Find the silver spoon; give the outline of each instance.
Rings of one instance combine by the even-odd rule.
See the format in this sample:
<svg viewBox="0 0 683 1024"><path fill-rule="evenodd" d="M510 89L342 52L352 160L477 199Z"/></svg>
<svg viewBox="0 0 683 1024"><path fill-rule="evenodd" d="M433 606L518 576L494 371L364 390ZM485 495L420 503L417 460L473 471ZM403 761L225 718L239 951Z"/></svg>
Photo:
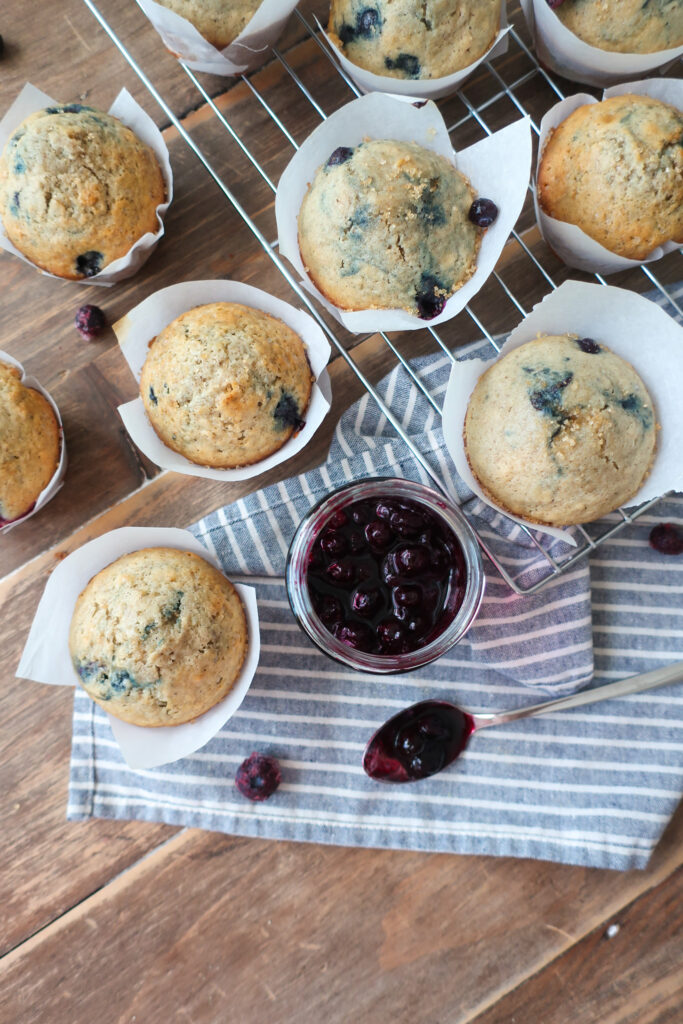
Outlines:
<svg viewBox="0 0 683 1024"><path fill-rule="evenodd" d="M440 700L426 700L406 708L385 722L372 736L366 747L363 758L364 771L374 780L391 783L404 783L422 779L441 771L457 759L464 750L474 732L482 728L494 726L567 708L576 707L651 689L683 680L683 661L606 685L539 704L506 712L473 714L448 701Z"/></svg>

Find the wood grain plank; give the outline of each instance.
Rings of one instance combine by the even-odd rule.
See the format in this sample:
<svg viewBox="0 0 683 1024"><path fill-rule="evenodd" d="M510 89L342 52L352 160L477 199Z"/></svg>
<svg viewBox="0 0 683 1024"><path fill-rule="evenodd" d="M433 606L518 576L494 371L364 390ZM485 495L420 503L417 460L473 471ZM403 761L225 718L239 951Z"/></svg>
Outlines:
<svg viewBox="0 0 683 1024"><path fill-rule="evenodd" d="M190 1019L196 1024L265 1020L277 1024L322 1020L335 1024L378 1019L413 1024L417 1021L464 1024L480 1004L549 964L598 926L618 916L624 905L667 878L680 859L681 819L648 871L622 874L528 861L356 849L253 840L189 831L181 834L6 957L0 965L0 1019L13 1020L20 1008L22 1024L73 1024L74 1019L102 1023ZM559 1024L582 1019L573 1012L571 1017L520 1016L526 1024ZM658 972L669 972L672 945L665 925ZM659 956L652 929L647 933L653 966ZM613 996L625 1010L630 1000L628 990ZM627 947L624 963L635 959Z"/></svg>
<svg viewBox="0 0 683 1024"><path fill-rule="evenodd" d="M518 1022L541 1021L545 1024L565 1024L569 1019L576 1024L680 1024L683 1005L683 869L679 869L663 883L619 911L608 925L604 922L589 935L487 1011L471 1019L471 1024L514 1024Z"/></svg>

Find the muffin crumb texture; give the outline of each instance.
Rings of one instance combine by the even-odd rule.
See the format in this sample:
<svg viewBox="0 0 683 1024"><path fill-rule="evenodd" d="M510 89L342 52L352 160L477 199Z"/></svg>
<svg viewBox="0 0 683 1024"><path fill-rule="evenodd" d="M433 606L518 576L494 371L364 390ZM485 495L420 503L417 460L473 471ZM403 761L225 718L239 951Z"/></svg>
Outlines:
<svg viewBox="0 0 683 1024"><path fill-rule="evenodd" d="M157 0L161 5L181 16L191 23L206 40L219 49L225 48L237 38L257 11L261 0Z"/></svg>
<svg viewBox="0 0 683 1024"><path fill-rule="evenodd" d="M679 0L566 0L555 7L557 15L569 30L586 43L605 51L644 54L677 47L683 44L683 3Z"/></svg>
<svg viewBox="0 0 683 1024"><path fill-rule="evenodd" d="M167 548L148 548L122 556L92 578L77 600L71 624L69 642L72 661L81 684L91 698L116 717L136 725L154 727L182 724L204 713L226 696L238 677L247 651L247 624L240 598L231 583L216 569L195 553Z"/></svg>
<svg viewBox="0 0 683 1024"><path fill-rule="evenodd" d="M13 366L0 362L0 526L16 520L29 512L57 469L60 456L60 433L58 421L50 404L41 393L22 384L20 371Z"/></svg>
<svg viewBox="0 0 683 1024"><path fill-rule="evenodd" d="M233 303L213 303L193 308L173 321L155 338L141 373L140 393L154 430L167 446L197 464L223 468L251 465L280 449L294 433L302 428L311 393L313 379L304 344L298 335L281 321L257 309Z"/></svg>
<svg viewBox="0 0 683 1024"><path fill-rule="evenodd" d="M371 140L352 147L339 147L316 173L302 203L298 220L299 247L304 265L318 289L341 310L401 308L426 320L441 313L448 298L474 274L482 232L468 217L475 196L468 180L444 157L415 143L389 140Z"/></svg>
<svg viewBox="0 0 683 1024"><path fill-rule="evenodd" d="M465 452L472 471L487 495L506 511L533 522L559 526L588 522L602 517L630 500L639 491L652 466L656 442L655 414L649 394L634 368L599 341L569 335L543 336L514 349L493 364L479 379L469 400L464 429Z"/></svg>
<svg viewBox="0 0 683 1024"><path fill-rule="evenodd" d="M362 0L331 0L328 30L331 39L353 63L375 74L407 79L428 79L446 76L470 65L484 55L494 42L500 24L501 0L376 0L369 6Z"/></svg>
<svg viewBox="0 0 683 1024"><path fill-rule="evenodd" d="M0 214L8 239L35 265L62 278L77 279L94 276L127 252L145 233L158 231L156 208L165 200L165 184L156 156L129 128L110 115L78 103L48 107L28 117L10 137L0 158Z"/></svg>
<svg viewBox="0 0 683 1024"><path fill-rule="evenodd" d="M645 95L626 94L577 108L548 136L538 172L538 196L542 210L555 219L576 225L611 252L633 260L644 260L655 248L669 241L683 242L683 114L674 107Z"/></svg>

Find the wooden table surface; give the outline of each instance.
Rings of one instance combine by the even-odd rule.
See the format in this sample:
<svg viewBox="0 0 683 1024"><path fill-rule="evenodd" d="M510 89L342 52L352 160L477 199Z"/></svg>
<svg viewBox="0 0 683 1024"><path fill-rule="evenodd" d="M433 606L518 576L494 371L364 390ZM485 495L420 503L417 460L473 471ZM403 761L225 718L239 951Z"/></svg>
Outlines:
<svg viewBox="0 0 683 1024"><path fill-rule="evenodd" d="M177 189L162 242L138 276L107 291L53 280L5 254L0 255L0 344L51 390L63 414L70 464L64 488L41 513L0 540L1 813L0 848L0 1020L5 1024L108 1024L112 1022L340 1022L388 1020L413 1024L661 1024L681 1020L682 813L676 815L646 871L619 873L531 861L356 849L255 840L138 822L65 822L72 693L15 679L14 671L45 580L60 558L94 536L123 524L184 526L251 489L160 472L135 450L124 431L115 407L135 394L135 384L109 330L95 343L83 343L71 325L75 311L84 301L100 304L111 323L160 286L191 278L234 277L291 299L290 289L80 0L3 0L0 17L6 52L0 64L0 112L6 109L27 79L61 102L81 99L106 108L124 84L165 131ZM270 239L275 237L271 192L224 133L133 1L102 0L100 8ZM243 83L202 76L209 90L276 181L292 151ZM288 61L329 114L352 95L294 17L280 46ZM299 141L315 126L319 116L280 63L274 60L253 79ZM339 356L330 364L336 404L324 430L306 452L278 472L281 477L321 461L338 415L361 393L355 378ZM527 309L549 286L519 246L511 242L500 261L501 276ZM554 96L517 47L497 66L507 82L522 79L516 94L539 115ZM514 326L520 313L494 278L472 304L493 331ZM391 364L381 338L343 338L373 381ZM559 283L568 273L542 244L528 202L519 226L526 243ZM456 96L442 104L459 147L483 135ZM463 313L442 333L453 347L476 337L472 321ZM487 124L494 128L518 115L503 93L486 107ZM408 356L426 350L423 332L395 342ZM475 77L465 91L472 104L486 99L484 78ZM678 270L673 255L655 266L658 279L673 280ZM644 291L649 282L636 271L615 281ZM322 17L325 3L311 5Z"/></svg>

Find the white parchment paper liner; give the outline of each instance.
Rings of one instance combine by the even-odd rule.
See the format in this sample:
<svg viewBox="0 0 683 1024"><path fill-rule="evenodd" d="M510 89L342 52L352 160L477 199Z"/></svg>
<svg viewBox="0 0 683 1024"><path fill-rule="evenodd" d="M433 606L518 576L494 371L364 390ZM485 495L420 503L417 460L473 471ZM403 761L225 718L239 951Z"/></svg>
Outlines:
<svg viewBox="0 0 683 1024"><path fill-rule="evenodd" d="M68 635L76 600L91 578L103 568L127 553L149 547L167 547L195 552L222 572L220 564L188 531L182 529L126 527L109 532L83 545L58 564L48 580L36 612L16 673L18 677L48 684L68 686L79 685L68 647ZM199 749L217 733L240 706L252 681L259 660L260 646L257 603L254 588L240 584L234 584L244 608L248 626L248 648L244 664L232 689L224 699L192 722L175 726L143 727L132 725L108 714L114 736L127 763L131 768L150 768L175 761Z"/></svg>
<svg viewBox="0 0 683 1024"><path fill-rule="evenodd" d="M155 28L167 48L193 70L226 76L237 75L260 66L268 57L270 49L277 41L298 0L264 0L244 29L230 45L220 50L207 41L191 23L180 15L151 0L137 0L138 4Z"/></svg>
<svg viewBox="0 0 683 1024"><path fill-rule="evenodd" d="M59 425L60 453L59 461L56 470L46 486L37 497L34 507L24 515L0 527L0 535L8 532L42 509L62 487L67 467L67 455L62 422L59 410L54 400L48 391L33 377L25 374L22 364L7 353L0 349L0 363L5 363L16 367L21 373L21 382L27 387L35 389L43 395L49 403L55 414Z"/></svg>
<svg viewBox="0 0 683 1024"><path fill-rule="evenodd" d="M612 252L585 233L580 227L555 219L542 211L538 197L537 177L543 151L550 133L576 109L581 106L600 102L589 94L579 93L556 104L546 113L541 122L534 190L534 202L538 226L546 242L567 265L588 272L608 274L637 267L660 259L668 253L680 248L680 243L670 241L656 248L643 260L629 259ZM647 95L683 110L683 80L662 78L622 84L604 90L603 99L630 93Z"/></svg>
<svg viewBox="0 0 683 1024"><path fill-rule="evenodd" d="M567 280L555 291L544 298L509 336L501 350L500 356L542 334L574 333L580 337L590 337L604 344L630 363L641 377L653 401L656 420L660 427L654 464L641 489L627 504L631 507L672 490L683 490L683 461L680 454L680 444L683 437L683 405L680 392L683 379L683 328L654 302L632 291L609 286ZM515 521L573 544L573 539L567 531L535 524L507 513L484 494L471 471L465 454L463 430L469 398L481 374L492 365L492 360L460 360L452 367L443 410L443 427L445 442L459 475L482 501Z"/></svg>
<svg viewBox="0 0 683 1024"><path fill-rule="evenodd" d="M507 52L509 28L505 1L501 5L500 28L491 46L480 58L471 64L449 75L428 79L403 79L374 73L352 62L332 40L326 30L316 18L320 30L325 39L332 54L344 70L364 93L376 91L422 99L437 99L448 95L453 92L485 61L493 59Z"/></svg>
<svg viewBox="0 0 683 1024"><path fill-rule="evenodd" d="M371 93L345 105L329 117L308 137L287 166L278 184L275 207L280 249L301 277L303 286L348 330L354 333L421 329L448 321L460 312L483 285L493 270L523 206L530 175L531 149L530 120L523 118L457 154L453 150L445 123L433 101L421 101L418 107L405 99L381 93ZM305 193L317 170L339 146L353 147L368 138L413 141L440 154L453 163L470 181L477 196L493 200L499 208L499 215L482 239L475 274L447 301L442 313L428 321L400 309L345 311L333 305L318 291L305 270L298 246L297 217Z"/></svg>
<svg viewBox="0 0 683 1024"><path fill-rule="evenodd" d="M109 286L134 275L151 254L164 233L163 219L173 197L173 179L168 151L160 131L152 120L127 91L123 87L108 112L127 126L147 145L154 151L160 166L166 187L166 201L156 207L158 227L155 233L147 232L136 241L126 255L111 262L100 273L72 282L77 284ZM27 82L0 122L0 152L13 133L28 116L46 107L61 105L46 94ZM8 238L0 220L0 248L12 254L31 266L37 266L17 249ZM43 275L63 280L67 279L38 268Z"/></svg>
<svg viewBox="0 0 683 1024"><path fill-rule="evenodd" d="M153 429L140 397L117 408L130 436L141 451L156 464L163 468L184 474L229 482L250 479L293 457L310 441L327 414L331 404L331 385L326 368L330 354L330 346L321 329L309 315L257 288L229 280L186 281L155 292L112 326L121 349L135 378L139 382L151 340L176 317L196 306L219 301L240 303L267 313L283 321L299 335L304 343L315 380L312 387L309 405L304 417L305 426L273 454L251 465L232 469L221 469L198 465L166 446Z"/></svg>
<svg viewBox="0 0 683 1024"><path fill-rule="evenodd" d="M541 63L565 78L595 86L605 86L649 73L658 68L664 69L683 54L683 46L646 54L611 52L589 45L568 29L544 0L521 0L521 5L534 40L534 45Z"/></svg>

